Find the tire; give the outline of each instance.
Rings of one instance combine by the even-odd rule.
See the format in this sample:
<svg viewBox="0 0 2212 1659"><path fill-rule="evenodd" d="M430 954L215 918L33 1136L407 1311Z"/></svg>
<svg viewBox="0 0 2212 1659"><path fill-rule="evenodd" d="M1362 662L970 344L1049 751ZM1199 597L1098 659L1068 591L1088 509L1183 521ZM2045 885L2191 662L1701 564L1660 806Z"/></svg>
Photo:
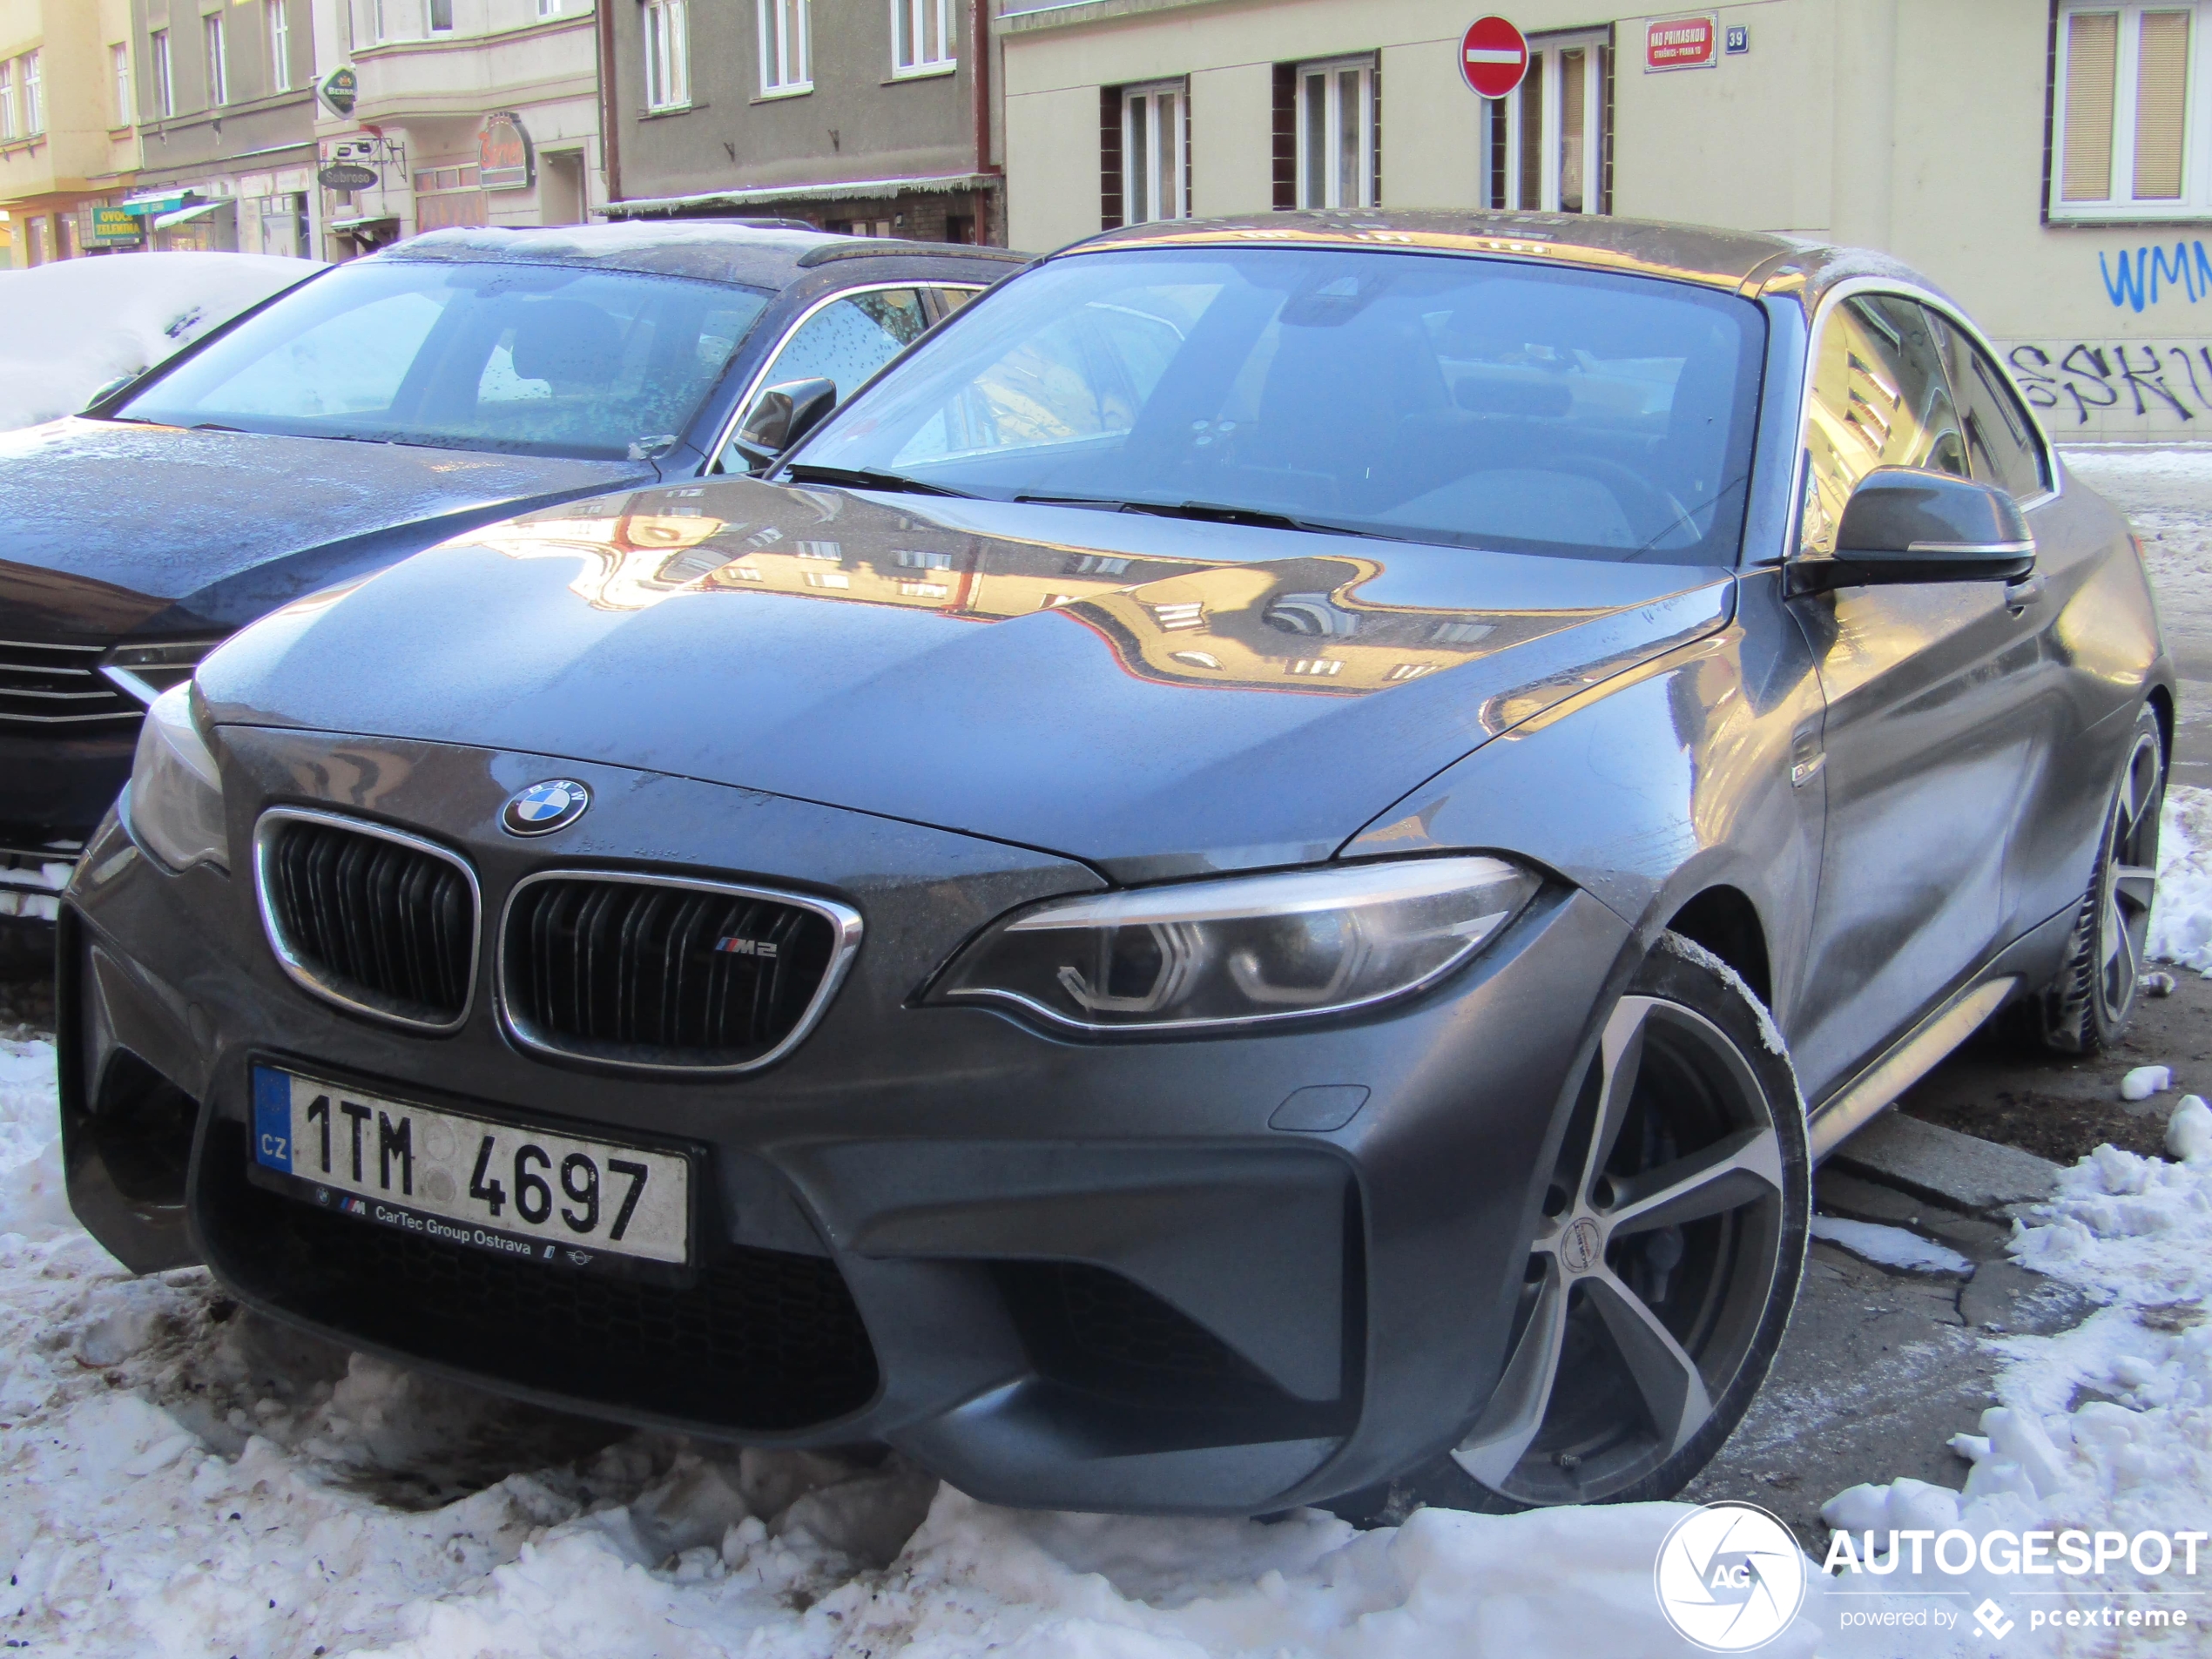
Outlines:
<svg viewBox="0 0 2212 1659"><path fill-rule="evenodd" d="M2103 819L2097 857L2059 974L2031 1004L2031 1032L2048 1051L2074 1055L2097 1054L2114 1044L2125 1032L2139 1001L2157 865L2160 819L2166 776L2161 731L2155 711L2146 705L2136 718L2124 761Z"/></svg>
<svg viewBox="0 0 2212 1659"><path fill-rule="evenodd" d="M1501 1380L1455 1447L1396 1480L1342 1498L1330 1507L1359 1524L1392 1524L1425 1504L1498 1514L1568 1503L1648 1501L1673 1496L1711 1460L1748 1410L1780 1345L1802 1278L1811 1200L1804 1111L1791 1064L1764 1008L1741 979L1700 947L1669 933L1642 966L1609 1016L1573 1113L1534 1239Z"/></svg>

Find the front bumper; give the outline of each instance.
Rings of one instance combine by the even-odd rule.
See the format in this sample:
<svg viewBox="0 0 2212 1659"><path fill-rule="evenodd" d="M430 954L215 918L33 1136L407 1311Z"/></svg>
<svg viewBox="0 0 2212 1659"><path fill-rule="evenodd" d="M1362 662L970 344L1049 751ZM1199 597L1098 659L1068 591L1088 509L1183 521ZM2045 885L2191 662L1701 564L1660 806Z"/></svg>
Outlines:
<svg viewBox="0 0 2212 1659"><path fill-rule="evenodd" d="M206 869L165 874L111 823L90 847L62 914L62 1075L70 1190L78 1214L118 1257L141 1271L202 1258L248 1305L355 1345L566 1408L766 1445L886 1440L978 1497L1033 1507L1251 1514L1317 1500L1388 1478L1452 1441L1494 1386L1564 1102L1624 955L1623 924L1585 894L1551 890L1468 968L1424 995L1356 1020L1200 1040L1074 1043L985 1010L912 1007L913 995L964 937L1013 905L1100 885L1082 865L949 833L670 777L475 750L232 728L223 732L233 846L244 848L261 808L285 800L397 821L468 856L491 917L515 881L552 863L756 878L843 899L867 919L860 956L822 1022L786 1061L755 1074L704 1081L610 1073L524 1054L498 1029L487 983L461 1031L421 1037L344 1013L287 980L267 948L249 880ZM706 1148L701 1277L689 1289L593 1285L549 1292L541 1269L399 1250L378 1228L273 1196L246 1181L251 1061L272 1055L394 1096ZM496 815L515 789L556 774L590 784L594 809L549 846L502 836ZM1368 1090L1355 1116L1327 1132L1271 1127L1291 1095L1319 1084Z"/></svg>

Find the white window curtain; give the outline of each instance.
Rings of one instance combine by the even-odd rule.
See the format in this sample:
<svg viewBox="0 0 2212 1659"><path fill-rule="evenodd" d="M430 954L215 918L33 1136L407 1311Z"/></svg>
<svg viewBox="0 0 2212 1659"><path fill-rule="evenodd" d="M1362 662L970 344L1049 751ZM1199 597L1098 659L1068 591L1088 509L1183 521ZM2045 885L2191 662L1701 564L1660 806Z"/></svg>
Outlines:
<svg viewBox="0 0 2212 1659"><path fill-rule="evenodd" d="M645 56L646 102L650 110L676 109L689 104L686 0L647 0L643 8Z"/></svg>
<svg viewBox="0 0 2212 1659"><path fill-rule="evenodd" d="M273 91L287 91L292 84L289 45L289 23L286 0L264 0L270 59L270 84Z"/></svg>
<svg viewBox="0 0 2212 1659"><path fill-rule="evenodd" d="M952 0L891 0L894 76L943 72L955 67Z"/></svg>
<svg viewBox="0 0 2212 1659"><path fill-rule="evenodd" d="M2202 217L2212 203L2212 123L2208 120L2199 87L2212 62L2207 56L2202 5L2168 3L2067 5L2060 12L2058 76L2053 91L2054 136L2049 208L2053 219L2083 220Z"/></svg>
<svg viewBox="0 0 2212 1659"><path fill-rule="evenodd" d="M1185 185L1187 174L1187 84L1177 81L1124 89L1123 105L1123 193L1124 222L1133 224L1189 217Z"/></svg>
<svg viewBox="0 0 2212 1659"><path fill-rule="evenodd" d="M1601 32L1575 36L1540 37L1530 42L1530 63L1521 86L1506 98L1491 102L1484 128L1482 163L1491 206L1558 212L1599 212L1604 210L1604 162L1610 113L1607 106L1608 36Z"/></svg>
<svg viewBox="0 0 2212 1659"><path fill-rule="evenodd" d="M1375 206L1378 131L1374 60L1361 58L1301 65L1298 71L1297 126L1298 206L1305 208L1351 208Z"/></svg>
<svg viewBox="0 0 2212 1659"><path fill-rule="evenodd" d="M760 71L760 89L764 95L790 94L812 91L810 0L756 0Z"/></svg>

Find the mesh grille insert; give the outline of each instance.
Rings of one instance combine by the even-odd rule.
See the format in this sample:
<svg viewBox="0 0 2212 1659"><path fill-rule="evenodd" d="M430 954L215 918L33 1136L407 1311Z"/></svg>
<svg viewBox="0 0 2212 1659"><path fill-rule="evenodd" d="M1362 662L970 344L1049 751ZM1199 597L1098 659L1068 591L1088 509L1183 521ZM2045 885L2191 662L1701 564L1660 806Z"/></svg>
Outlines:
<svg viewBox="0 0 2212 1659"><path fill-rule="evenodd" d="M718 1067L750 1065L772 1054L798 1029L837 959L840 933L827 916L792 903L723 888L564 876L533 881L517 890L507 916L502 959L503 991L510 1020L529 1041L585 1056L642 1063Z"/></svg>
<svg viewBox="0 0 2212 1659"><path fill-rule="evenodd" d="M98 666L105 648L101 645L0 639L0 726L76 728L80 732L114 732L143 716L142 706L98 673Z"/></svg>
<svg viewBox="0 0 2212 1659"><path fill-rule="evenodd" d="M469 1002L476 922L475 895L467 872L451 859L380 836L311 819L283 819L268 827L262 853L263 896L274 929L295 970L327 992L400 1018L442 1027L458 1022Z"/></svg>

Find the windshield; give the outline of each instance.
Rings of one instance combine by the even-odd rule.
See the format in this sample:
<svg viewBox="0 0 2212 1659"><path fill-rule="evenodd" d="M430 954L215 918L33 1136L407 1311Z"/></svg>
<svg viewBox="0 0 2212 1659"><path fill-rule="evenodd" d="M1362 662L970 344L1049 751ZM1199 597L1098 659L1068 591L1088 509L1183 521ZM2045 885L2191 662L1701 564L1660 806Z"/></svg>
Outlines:
<svg viewBox="0 0 2212 1659"><path fill-rule="evenodd" d="M287 295L123 405L118 418L183 426L584 458L643 459L675 441L770 297L757 291L685 279L509 263L453 264L395 260L345 266Z"/></svg>
<svg viewBox="0 0 2212 1659"><path fill-rule="evenodd" d="M1509 550L1684 563L1735 563L1742 528L1764 321L1750 302L1675 281L1457 256L1257 246L1089 253L1055 260L1007 285L895 366L798 455L798 476L868 473L977 496L1150 508Z"/></svg>

